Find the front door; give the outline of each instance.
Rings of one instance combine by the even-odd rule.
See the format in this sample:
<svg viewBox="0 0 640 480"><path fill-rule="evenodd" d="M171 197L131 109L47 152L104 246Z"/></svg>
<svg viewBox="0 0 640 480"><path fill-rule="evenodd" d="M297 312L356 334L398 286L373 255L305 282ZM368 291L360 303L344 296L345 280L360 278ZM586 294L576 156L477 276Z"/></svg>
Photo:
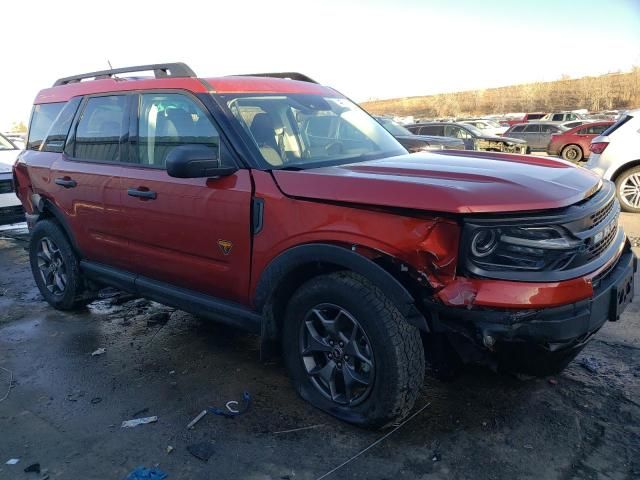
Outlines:
<svg viewBox="0 0 640 480"><path fill-rule="evenodd" d="M184 93L149 93L139 94L138 111L131 143L131 163L123 165L122 203L127 219L126 234L130 249L129 270L151 278L225 299L241 302L247 300L250 268L250 219L252 188L250 170L241 169L228 177L184 179L169 177L165 168L167 156L175 146L190 144L204 144L219 149L219 157L223 163L233 163L232 155L220 137L206 109L196 98Z"/></svg>

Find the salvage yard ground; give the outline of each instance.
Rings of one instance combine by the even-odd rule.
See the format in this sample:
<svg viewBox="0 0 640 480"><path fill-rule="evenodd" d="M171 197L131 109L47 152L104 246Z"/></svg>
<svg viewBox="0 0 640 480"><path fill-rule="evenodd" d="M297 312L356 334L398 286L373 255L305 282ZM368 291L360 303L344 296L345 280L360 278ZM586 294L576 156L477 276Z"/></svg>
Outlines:
<svg viewBox="0 0 640 480"><path fill-rule="evenodd" d="M340 422L312 408L293 393L280 360L262 364L258 358L258 339L143 300L117 296L99 301L82 313L60 313L42 301L28 267L26 230L0 230L0 366L12 372L14 382L7 398L0 402L0 479L34 479L43 477L22 470L36 461L51 479L121 479L137 465L159 466L173 479L317 479L378 439L384 433L362 430ZM481 369L469 369L452 382L442 383L427 377L415 410L430 405L402 428L327 479L435 479L446 478L640 479L640 294L618 323L608 323L564 373L551 379L522 380ZM231 419L207 414L191 431L185 426L207 406L223 407L228 400L241 400L245 390L251 393L252 403L247 414ZM189 444L211 442L214 454L206 464L188 453ZM631 236L640 237L640 216L624 215L622 221ZM157 415L157 422L132 428L120 428L123 420ZM6 371L0 369L0 400L4 396L10 379ZM277 433L306 426L317 428L287 433ZM21 460L15 465L4 464L11 457ZM91 352L104 348L104 354L91 356Z"/></svg>

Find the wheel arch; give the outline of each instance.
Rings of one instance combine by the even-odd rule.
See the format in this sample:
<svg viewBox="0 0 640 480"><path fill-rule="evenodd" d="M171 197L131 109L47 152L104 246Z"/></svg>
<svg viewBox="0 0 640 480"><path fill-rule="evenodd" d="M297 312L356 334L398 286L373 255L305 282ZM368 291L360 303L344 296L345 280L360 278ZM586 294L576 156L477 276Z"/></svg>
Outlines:
<svg viewBox="0 0 640 480"><path fill-rule="evenodd" d="M290 248L273 259L261 274L256 286L254 297L255 309L263 314L262 334L264 339L277 339L281 330L284 313L288 300L296 289L303 283L318 275L335 271L348 270L363 276L383 291L397 307L409 323L424 331L429 331L427 320L417 307L414 297L401 281L379 264L345 246L323 243L301 245Z"/></svg>
<svg viewBox="0 0 640 480"><path fill-rule="evenodd" d="M81 256L77 243L69 225L61 211L51 200L40 197L34 204L37 208L37 217L34 224L42 220L47 219L56 221L60 226L70 243L76 255Z"/></svg>
<svg viewBox="0 0 640 480"><path fill-rule="evenodd" d="M636 159L625 163L619 166L614 172L611 176L611 181L615 183L619 176L627 170L640 166L640 159Z"/></svg>

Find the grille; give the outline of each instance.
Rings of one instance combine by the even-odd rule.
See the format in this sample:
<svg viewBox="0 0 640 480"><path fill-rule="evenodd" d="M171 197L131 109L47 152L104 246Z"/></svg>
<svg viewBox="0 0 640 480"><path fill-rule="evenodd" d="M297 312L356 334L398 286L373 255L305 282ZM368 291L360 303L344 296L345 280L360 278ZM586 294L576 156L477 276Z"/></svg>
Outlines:
<svg viewBox="0 0 640 480"><path fill-rule="evenodd" d="M618 228L613 228L607 235L606 237L602 239L599 243L589 246L587 250L588 259L592 259L597 257L608 248L617 234Z"/></svg>
<svg viewBox="0 0 640 480"><path fill-rule="evenodd" d="M591 228L592 228L600 224L607 216L611 211L614 206L614 200L611 200L608 204L596 212L590 215L591 224Z"/></svg>
<svg viewBox="0 0 640 480"><path fill-rule="evenodd" d="M0 180L0 194L9 193L14 191L13 187L13 183L12 180L8 179L6 180Z"/></svg>

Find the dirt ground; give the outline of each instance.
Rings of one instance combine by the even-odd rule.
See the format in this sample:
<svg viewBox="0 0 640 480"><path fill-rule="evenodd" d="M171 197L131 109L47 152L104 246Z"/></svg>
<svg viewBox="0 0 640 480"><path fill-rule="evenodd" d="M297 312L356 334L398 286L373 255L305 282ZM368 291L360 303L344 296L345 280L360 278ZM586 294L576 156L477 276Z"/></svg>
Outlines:
<svg viewBox="0 0 640 480"><path fill-rule="evenodd" d="M97 301L81 313L58 313L43 302L32 279L25 249L28 239L25 229L0 230L0 366L12 372L13 380L8 398L0 403L0 479L123 479L135 466L157 466L169 474L169 479L317 479L380 438L385 432L366 431L341 423L309 406L294 394L280 362L260 363L256 337L201 321L189 315L141 300L118 296ZM607 324L565 373L550 379L522 380L472 368L447 384L427 378L415 411L429 405L402 428L326 479L638 479L640 472L640 294L636 299L619 322ZM208 415L189 431L186 424L208 406L223 407L228 400L240 400L245 389L253 401L247 414L231 419ZM189 454L187 446L208 441L214 453L206 463ZM157 415L158 422L130 429L120 428L122 420ZM10 374L0 369L0 400L9 388ZM640 218L623 216L628 231L640 231ZM26 467L37 462L44 471L40 474L23 472ZM4 464L13 457L21 460L15 465ZM316 428L294 432L287 430L311 426ZM99 348L107 350L101 355L90 355Z"/></svg>

